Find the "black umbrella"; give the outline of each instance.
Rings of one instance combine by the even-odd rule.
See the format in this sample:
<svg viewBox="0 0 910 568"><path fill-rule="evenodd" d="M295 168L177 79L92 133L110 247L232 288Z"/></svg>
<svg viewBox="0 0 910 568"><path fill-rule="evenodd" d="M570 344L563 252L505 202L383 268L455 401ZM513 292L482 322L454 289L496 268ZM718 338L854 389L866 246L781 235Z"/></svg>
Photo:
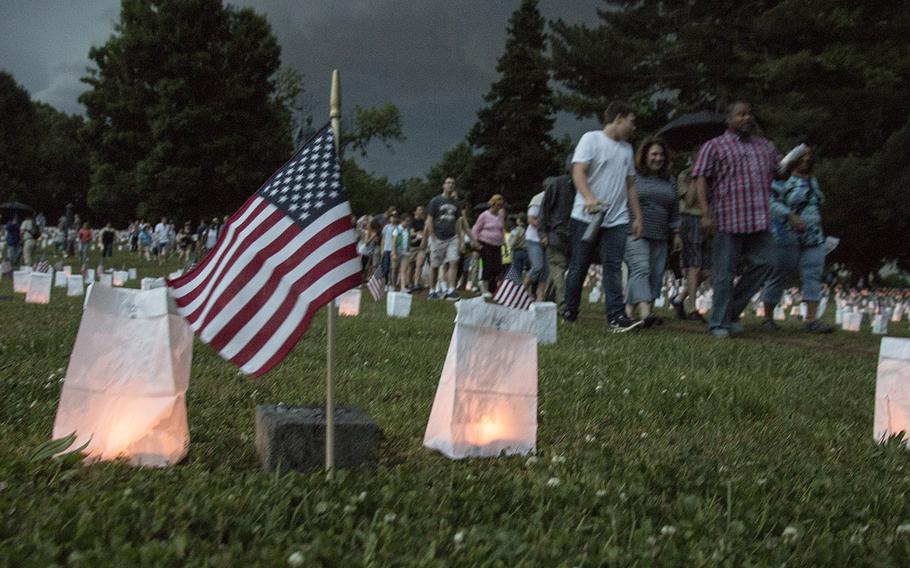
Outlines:
<svg viewBox="0 0 910 568"><path fill-rule="evenodd" d="M707 111L701 111L682 115L674 119L658 131L657 135L663 138L674 150L681 151L695 149L708 140L722 134L726 128L724 115L719 113Z"/></svg>
<svg viewBox="0 0 910 568"><path fill-rule="evenodd" d="M23 203L19 202L8 202L0 204L0 210L22 211L29 212L34 212L33 208Z"/></svg>

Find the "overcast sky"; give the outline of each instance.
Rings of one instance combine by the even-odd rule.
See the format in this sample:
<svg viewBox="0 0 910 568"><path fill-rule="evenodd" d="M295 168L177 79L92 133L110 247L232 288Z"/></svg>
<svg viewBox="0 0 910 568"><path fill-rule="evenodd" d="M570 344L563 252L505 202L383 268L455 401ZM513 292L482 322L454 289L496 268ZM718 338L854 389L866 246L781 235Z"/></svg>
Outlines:
<svg viewBox="0 0 910 568"><path fill-rule="evenodd" d="M364 166L393 180L422 175L451 147L466 136L483 102L482 97L497 78L495 65L504 48L508 18L521 2L517 0L243 0L230 3L250 7L267 17L282 48L282 63L302 72L317 122L328 115L327 101L331 69L340 69L344 109L392 102L400 108L406 142L396 145L391 153L379 145L372 147ZM36 98L70 114L84 112L76 97L86 88L79 80L89 65L88 52L91 46L103 44L113 32L113 23L119 16L120 0L0 0L0 65ZM540 9L545 18L596 24L597 0L541 0ZM560 117L555 134L568 132L575 138L586 130L598 126L594 120L577 122L569 117Z"/></svg>

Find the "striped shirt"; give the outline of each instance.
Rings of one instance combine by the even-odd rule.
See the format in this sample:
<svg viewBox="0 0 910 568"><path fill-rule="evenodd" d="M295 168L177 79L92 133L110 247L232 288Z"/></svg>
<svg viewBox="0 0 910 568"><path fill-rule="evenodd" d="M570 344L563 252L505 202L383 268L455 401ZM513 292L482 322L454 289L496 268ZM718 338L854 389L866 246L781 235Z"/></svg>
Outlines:
<svg viewBox="0 0 910 568"><path fill-rule="evenodd" d="M729 233L750 233L767 230L769 226L770 216L769 212L771 183L781 156L769 140L756 136L742 137L728 130L724 134L706 142L699 151L692 173L692 177L704 177L711 180L711 210L718 230Z"/></svg>
<svg viewBox="0 0 910 568"><path fill-rule="evenodd" d="M636 173L636 190L638 194L642 215L642 237L655 240L663 240L667 238L671 229L676 230L680 226L679 209L677 203L677 189L675 181L654 176L643 176Z"/></svg>

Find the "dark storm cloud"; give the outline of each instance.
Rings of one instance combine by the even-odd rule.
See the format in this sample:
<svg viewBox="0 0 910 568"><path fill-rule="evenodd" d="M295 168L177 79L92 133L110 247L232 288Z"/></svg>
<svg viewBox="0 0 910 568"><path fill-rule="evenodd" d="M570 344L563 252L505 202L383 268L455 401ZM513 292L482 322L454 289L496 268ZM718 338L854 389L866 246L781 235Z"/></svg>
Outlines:
<svg viewBox="0 0 910 568"><path fill-rule="evenodd" d="M469 131L483 102L482 98L497 77L495 65L505 46L507 20L519 1L362 0L318 1L243 0L235 3L266 15L281 45L283 63L305 74L305 86L316 122L328 116L327 102L331 69L341 70L344 113L349 116L354 105L368 106L392 101L401 111L406 143L396 144L392 153L375 144L363 165L393 179L421 175ZM0 67L10 72L36 98L67 112L83 112L76 99L85 88L79 79L86 74L89 47L103 43L111 34L120 8L117 0L23 0L0 3ZM596 0L549 1L541 2L540 10L547 19L562 18L570 22L595 21ZM586 127L561 119L558 130L577 134Z"/></svg>

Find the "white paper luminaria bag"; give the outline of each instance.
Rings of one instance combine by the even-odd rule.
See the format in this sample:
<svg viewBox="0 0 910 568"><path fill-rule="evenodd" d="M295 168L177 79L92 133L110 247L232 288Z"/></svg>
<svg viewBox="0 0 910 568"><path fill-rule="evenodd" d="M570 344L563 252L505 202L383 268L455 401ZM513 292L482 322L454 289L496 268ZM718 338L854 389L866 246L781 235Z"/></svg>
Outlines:
<svg viewBox="0 0 910 568"><path fill-rule="evenodd" d="M192 356L192 330L178 314L166 288L144 291L93 285L84 311L64 382L53 431L53 438L64 437L75 431L78 437L73 448L90 442L85 451L91 459L111 459L124 456L133 465L165 466L176 463L186 455L189 440L185 400Z"/></svg>
<svg viewBox="0 0 910 568"><path fill-rule="evenodd" d="M910 441L910 339L885 337L881 342L876 384L874 414L874 438L880 442L892 435L907 431L904 441Z"/></svg>
<svg viewBox="0 0 910 568"><path fill-rule="evenodd" d="M457 315L455 326L424 437L424 446L441 452L451 458L497 456L501 454L527 454L536 448L538 369L534 311L519 310L486 303L482 298L456 302Z"/></svg>

